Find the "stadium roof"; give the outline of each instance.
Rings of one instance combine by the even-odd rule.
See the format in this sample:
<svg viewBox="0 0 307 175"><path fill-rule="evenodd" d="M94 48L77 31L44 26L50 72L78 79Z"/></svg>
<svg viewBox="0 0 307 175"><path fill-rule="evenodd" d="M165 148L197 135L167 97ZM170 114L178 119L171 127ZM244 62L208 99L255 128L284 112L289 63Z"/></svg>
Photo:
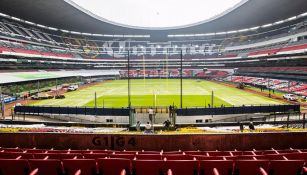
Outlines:
<svg viewBox="0 0 307 175"><path fill-rule="evenodd" d="M162 37L168 34L175 34L215 32L228 31L248 28L278 21L306 12L307 2L306 0L279 0L250 0L242 4L228 13L210 21L200 24L183 28L158 30L143 29L124 26L122 26L99 19L77 6L71 5L71 0L28 0L24 1L16 0L0 0L0 12L26 20L48 26L68 30L88 33L111 34L119 34L132 35L149 34L152 36Z"/></svg>

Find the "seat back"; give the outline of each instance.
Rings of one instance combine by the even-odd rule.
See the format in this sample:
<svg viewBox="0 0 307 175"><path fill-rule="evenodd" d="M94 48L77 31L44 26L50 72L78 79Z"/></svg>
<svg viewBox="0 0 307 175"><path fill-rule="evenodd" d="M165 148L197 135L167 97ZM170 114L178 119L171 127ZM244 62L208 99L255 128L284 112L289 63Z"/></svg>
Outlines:
<svg viewBox="0 0 307 175"><path fill-rule="evenodd" d="M191 155L176 154L170 154L168 155L164 155L162 156L163 160L165 158L168 160L193 160L193 157L189 156Z"/></svg>
<svg viewBox="0 0 307 175"><path fill-rule="evenodd" d="M43 153L47 151L43 149L42 149L27 149L26 152L29 153Z"/></svg>
<svg viewBox="0 0 307 175"><path fill-rule="evenodd" d="M63 173L63 168L60 160L52 159L45 160L37 159L30 159L29 162L31 170L32 171L36 169L37 167L38 171L37 175L62 175Z"/></svg>
<svg viewBox="0 0 307 175"><path fill-rule="evenodd" d="M207 152L209 156L231 156L230 152L225 151L227 152L221 151L210 151L208 152Z"/></svg>
<svg viewBox="0 0 307 175"><path fill-rule="evenodd" d="M234 163L232 160L204 160L200 161L200 175L211 175L213 174L213 170L215 167L218 171L220 175L232 175Z"/></svg>
<svg viewBox="0 0 307 175"><path fill-rule="evenodd" d="M159 154L160 156L161 152L157 151L141 151L137 153L140 155L143 154Z"/></svg>
<svg viewBox="0 0 307 175"><path fill-rule="evenodd" d="M165 174L166 171L165 166L165 161L161 160L134 160L133 163L133 171L135 175L161 175Z"/></svg>
<svg viewBox="0 0 307 175"><path fill-rule="evenodd" d="M290 160L307 160L307 153L305 152L301 153L294 153L286 154L285 157Z"/></svg>
<svg viewBox="0 0 307 175"><path fill-rule="evenodd" d="M198 173L198 161L194 160L167 160L166 163L166 170L171 169L174 175L197 175Z"/></svg>
<svg viewBox="0 0 307 175"><path fill-rule="evenodd" d="M0 159L0 174L3 175L28 175L30 172L30 168L27 160L22 159L16 160L18 159Z"/></svg>
<svg viewBox="0 0 307 175"><path fill-rule="evenodd" d="M81 173L85 175L96 175L97 173L96 165L96 161L93 159L63 159L62 162L63 162L64 172L68 175L74 175L77 170L81 170Z"/></svg>
<svg viewBox="0 0 307 175"><path fill-rule="evenodd" d="M222 156L208 156L196 155L191 156L194 157L198 160L224 160L224 157Z"/></svg>
<svg viewBox="0 0 307 175"><path fill-rule="evenodd" d="M285 160L284 157L286 155L282 154L265 154L267 155L263 155L267 158L265 159L272 160Z"/></svg>
<svg viewBox="0 0 307 175"><path fill-rule="evenodd" d="M126 170L126 174L130 174L131 170L131 162L129 159L113 158L100 158L102 159L97 159L97 163L98 167L100 173L106 175L119 175L124 168Z"/></svg>
<svg viewBox="0 0 307 175"><path fill-rule="evenodd" d="M266 157L263 155L243 155L242 156L238 156L237 155L236 160L266 160Z"/></svg>
<svg viewBox="0 0 307 175"><path fill-rule="evenodd" d="M162 160L162 156L159 154L138 154L137 156L136 154L136 159L141 160Z"/></svg>
<svg viewBox="0 0 307 175"><path fill-rule="evenodd" d="M301 174L302 168L304 164L304 160L272 160L270 163L269 169L268 171L269 175L297 175Z"/></svg>
<svg viewBox="0 0 307 175"><path fill-rule="evenodd" d="M79 158L83 158L82 154L72 153L37 153L32 155L35 157L33 158L38 159L44 159L47 155L48 157L48 159L72 159L76 157Z"/></svg>
<svg viewBox="0 0 307 175"><path fill-rule="evenodd" d="M94 159L105 158L109 156L108 153L87 153L83 154L84 158L87 159Z"/></svg>
<svg viewBox="0 0 307 175"><path fill-rule="evenodd" d="M22 152L25 151L19 148L3 148L1 149L5 152Z"/></svg>
<svg viewBox="0 0 307 175"><path fill-rule="evenodd" d="M269 161L267 160L236 160L235 162L234 175L259 175L260 169L261 168L267 170Z"/></svg>
<svg viewBox="0 0 307 175"><path fill-rule="evenodd" d="M120 158L133 160L135 157L135 155L133 154L110 154L110 156L109 154L110 158Z"/></svg>
<svg viewBox="0 0 307 175"><path fill-rule="evenodd" d="M14 152L0 152L0 158L7 159L16 159L16 158L21 156L21 159L32 159L33 157L34 156L30 153Z"/></svg>

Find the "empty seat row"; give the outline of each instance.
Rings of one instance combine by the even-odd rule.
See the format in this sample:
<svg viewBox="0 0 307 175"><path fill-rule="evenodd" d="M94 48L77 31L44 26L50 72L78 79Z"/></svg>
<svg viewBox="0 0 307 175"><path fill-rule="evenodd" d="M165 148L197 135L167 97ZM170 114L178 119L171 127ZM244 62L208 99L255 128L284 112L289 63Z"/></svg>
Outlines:
<svg viewBox="0 0 307 175"><path fill-rule="evenodd" d="M218 156L226 156L247 155L254 155L275 154L288 153L303 152L307 152L307 150L303 149L293 149L277 150L273 149L267 150L261 150L239 151L236 150L232 151L198 151L200 150L194 151L180 151L182 150L174 151L168 151L166 152L162 150L160 151L129 151L101 150L89 150L91 149L84 150L69 150L71 149L65 150L43 149L31 149L11 148L0 148L0 152L15 152L36 153L81 153L79 154L88 153L98 153L119 154L162 154L160 155L167 154L188 154L197 155Z"/></svg>
<svg viewBox="0 0 307 175"><path fill-rule="evenodd" d="M17 152L0 152L0 158L5 159L53 159L71 159L75 158L80 159L95 159L108 157L111 158L123 158L133 160L133 159L142 160L162 160L166 159L167 160L200 160L259 160L263 159L272 160L294 160L296 159L307 160L307 152L294 152L290 153L270 154L265 154L259 155L255 154L251 155L247 154L243 155L244 154L235 154L224 156L220 156L224 154L216 154L215 156L211 156L208 154L202 154L200 151L199 154L194 153L174 154L144 154L122 153L82 153L54 153L56 152L50 153L39 153Z"/></svg>
<svg viewBox="0 0 307 175"><path fill-rule="evenodd" d="M109 158L105 158L101 159L66 159L62 160L50 159L45 160L33 159L28 160L16 159L0 159L0 174L3 175L74 175L121 175L161 175L165 174L170 175L247 175L268 175L266 174L275 175L305 175L307 172L305 165L305 161L301 160L275 160L271 161L267 160L238 160L234 161L230 160L204 160L200 161L192 160L136 160Z"/></svg>

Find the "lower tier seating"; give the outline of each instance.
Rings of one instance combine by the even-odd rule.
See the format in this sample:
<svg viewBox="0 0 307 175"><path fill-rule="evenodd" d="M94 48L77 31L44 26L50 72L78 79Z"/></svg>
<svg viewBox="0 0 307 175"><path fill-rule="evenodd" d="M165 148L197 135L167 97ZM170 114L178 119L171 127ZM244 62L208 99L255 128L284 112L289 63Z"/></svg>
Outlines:
<svg viewBox="0 0 307 175"><path fill-rule="evenodd" d="M307 170L306 166L307 160L307 150L303 149L291 149L278 150L272 149L268 150L230 151L181 151L181 150L169 152L160 151L124 151L102 150L69 150L37 149L5 148L0 148L0 174L3 175L94 175L159 175L163 174L168 175L259 175L307 175Z"/></svg>

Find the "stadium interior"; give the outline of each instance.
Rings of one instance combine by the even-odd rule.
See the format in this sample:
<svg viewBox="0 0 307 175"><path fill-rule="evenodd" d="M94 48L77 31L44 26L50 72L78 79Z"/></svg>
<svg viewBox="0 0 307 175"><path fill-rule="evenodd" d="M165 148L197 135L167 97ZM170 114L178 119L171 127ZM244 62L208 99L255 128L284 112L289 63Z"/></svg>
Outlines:
<svg viewBox="0 0 307 175"><path fill-rule="evenodd" d="M83 7L73 0L54 0L50 1L36 0L0 0L0 175L210 175L307 175L307 129L307 0L242 0L231 8L211 18L190 25L164 28L139 27L120 24L96 15ZM114 11L120 12L119 7L114 7ZM175 11L176 4L171 5Z"/></svg>

